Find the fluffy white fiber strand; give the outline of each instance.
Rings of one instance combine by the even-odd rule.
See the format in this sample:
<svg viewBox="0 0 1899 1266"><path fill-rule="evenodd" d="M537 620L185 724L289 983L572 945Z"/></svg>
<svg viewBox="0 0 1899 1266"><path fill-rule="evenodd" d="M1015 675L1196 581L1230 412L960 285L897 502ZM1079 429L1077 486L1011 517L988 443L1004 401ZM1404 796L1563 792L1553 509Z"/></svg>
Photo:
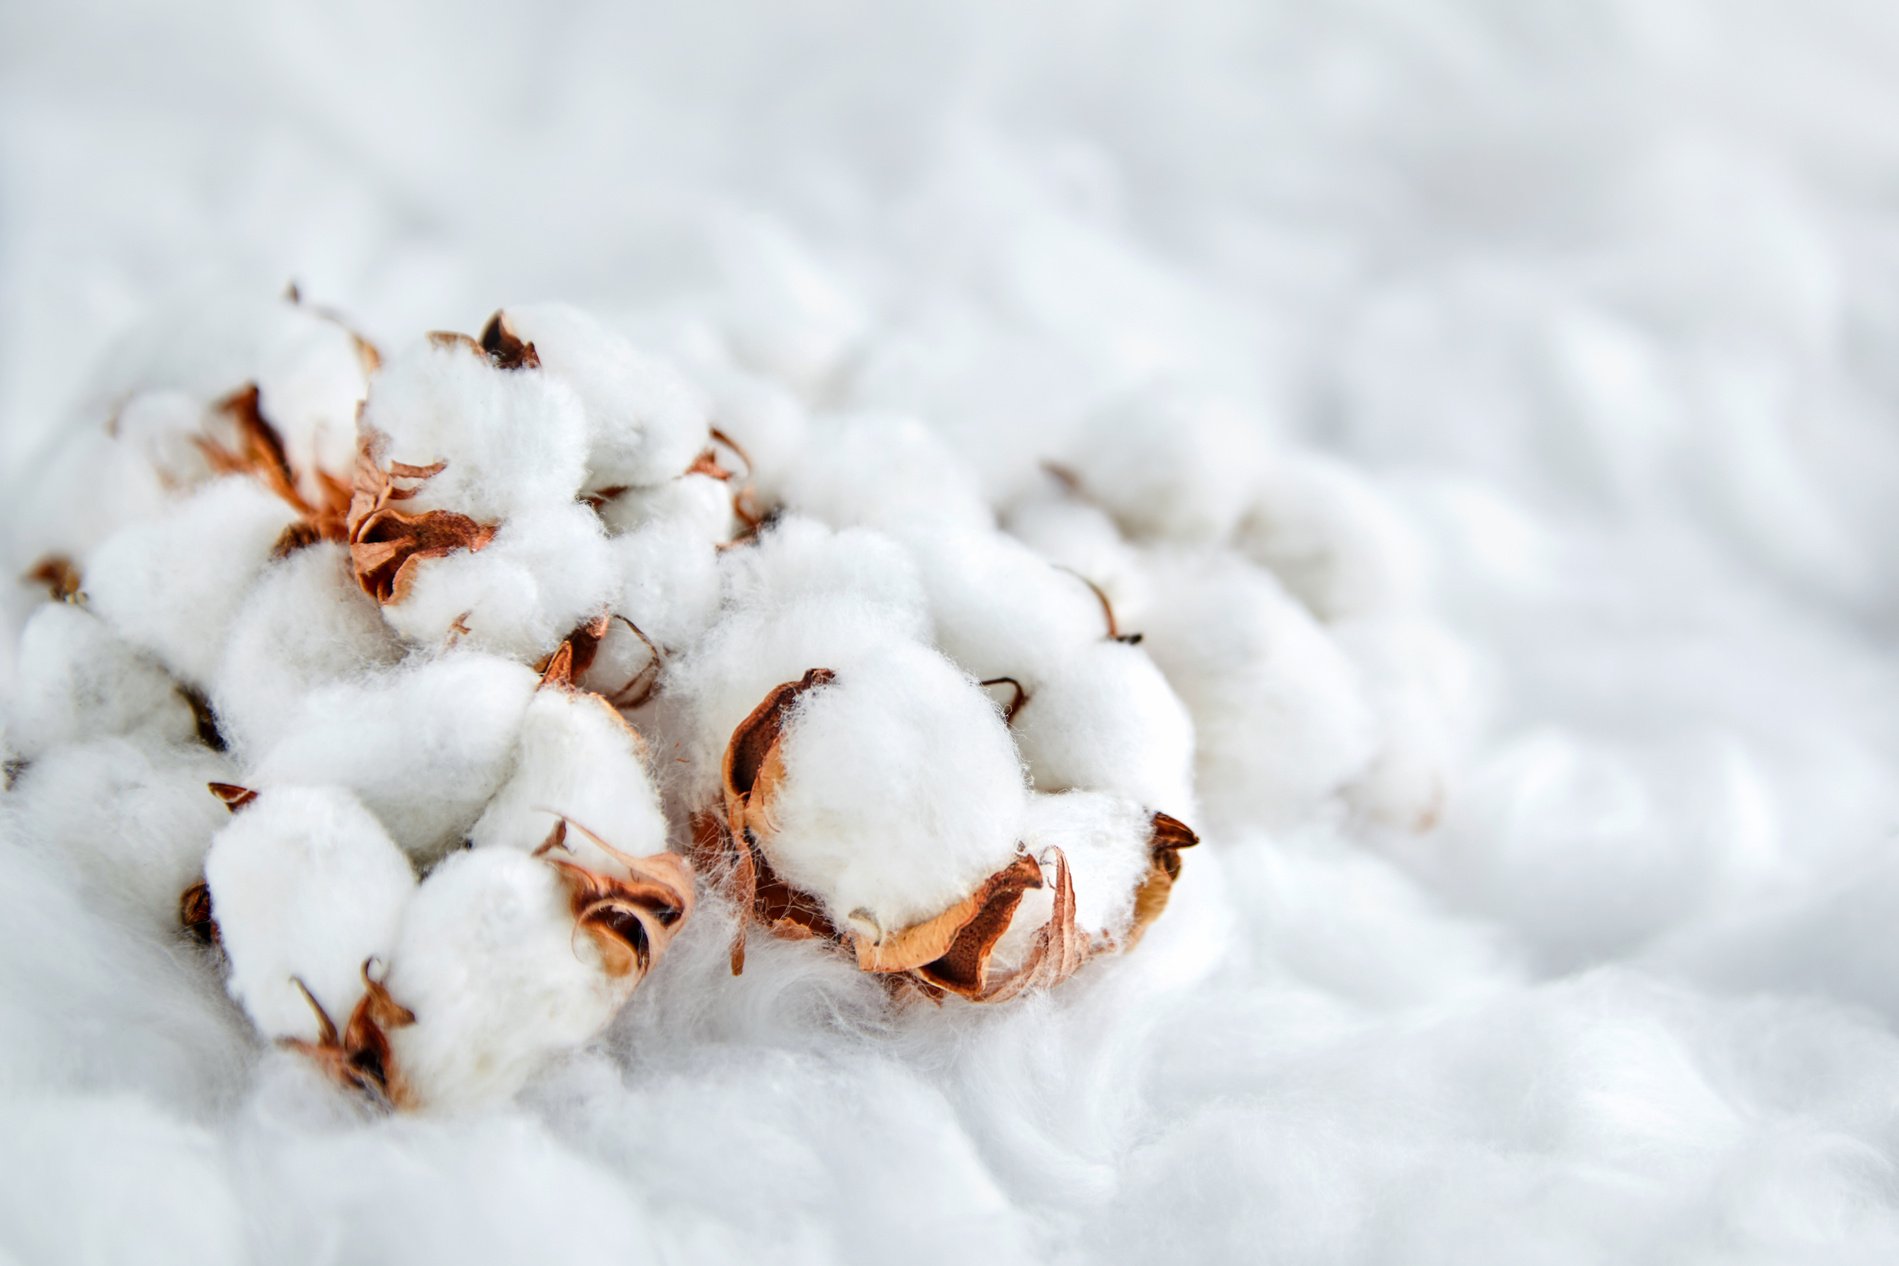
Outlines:
<svg viewBox="0 0 1899 1266"><path fill-rule="evenodd" d="M757 7L745 16L363 8L139 12L15 6L0 13L0 200L13 248L0 254L7 567L59 550L84 563L92 625L24 585L6 591L7 757L33 753L0 803L0 1256L38 1261L495 1261L592 1256L791 1261L1868 1262L1899 1252L1893 1086L1899 1085L1894 584L1899 253L1888 195L1899 31L1881 7L1612 3L1581 11L1429 0L1305 9L1194 4L1071 11ZM973 531L991 522L1099 583L1192 715L1203 841L1140 949L1008 1007L888 1010L879 984L810 946L753 936L743 977L726 974L727 917L710 899L602 1038L535 1072L511 1106L406 1118L369 1115L256 1033L170 921L226 811L202 786L343 787L414 857L454 849L522 766L535 678L519 661L582 600L621 609L669 653L664 688L706 735L644 719L669 808L716 779L717 734L826 649L849 661L941 636L938 583L907 534L928 516ZM703 392L758 465L760 493L867 536L786 553L787 593L735 603L743 562L631 544L697 497L707 550L728 490L698 475L629 502L600 584L531 562L537 617L448 653L435 624L401 635L326 620L315 552L272 563L278 504L224 482L180 503L154 471L203 476L185 436L223 392L251 378L315 452L350 348L264 296L290 276L359 319L397 363L418 330L479 323L522 296L560 295ZM430 493L506 522L589 483L592 386L628 364L616 343L586 347L566 389L512 380L549 434L496 443ZM1150 400L1200 400L1246 422L1134 465L1090 421ZM152 669L261 703L221 756L164 706ZM436 876L518 865L523 891L553 874L511 848L453 852ZM440 944L441 990L481 951L455 909ZM122 684L68 713L41 703L95 675ZM545 890L546 965L580 968ZM578 974L559 1018L577 1035L600 1019ZM292 672L266 686L255 650L283 629ZM160 328L107 351L105 332L156 312ZM1235 453L1220 433L1267 443L1245 481ZM1182 480L1199 495L1147 505L1140 490ZM649 549L680 571L627 582ZM208 278L248 297L204 302Z"/></svg>

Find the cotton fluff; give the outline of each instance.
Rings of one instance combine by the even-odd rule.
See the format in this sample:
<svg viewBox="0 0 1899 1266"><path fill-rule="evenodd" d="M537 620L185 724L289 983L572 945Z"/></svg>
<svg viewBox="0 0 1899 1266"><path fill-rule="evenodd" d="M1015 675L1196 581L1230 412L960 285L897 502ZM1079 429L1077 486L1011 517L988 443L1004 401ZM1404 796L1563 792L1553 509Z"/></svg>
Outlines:
<svg viewBox="0 0 1899 1266"><path fill-rule="evenodd" d="M1159 385L1118 397L1087 416L1060 457L1061 466L1077 480L1082 494L1104 507L1132 536L1190 543L1213 543L1225 539L1241 520L1264 460L1259 423L1227 405L1174 386Z"/></svg>
<svg viewBox="0 0 1899 1266"><path fill-rule="evenodd" d="M835 682L806 692L791 711L780 742L785 774L769 804L775 830L760 843L775 871L788 883L819 898L838 927L864 915L883 932L893 932L933 917L968 895L1017 852L1027 791L1013 744L993 705L971 680L933 650L896 642L838 671Z"/></svg>
<svg viewBox="0 0 1899 1266"><path fill-rule="evenodd" d="M421 483L417 495L401 504L406 513L445 508L490 523L529 510L573 500L586 478L589 431L585 408L569 386L546 373L500 368L470 342L429 339L416 344L387 363L372 379L360 424L389 438L380 459L423 467L445 461L443 470Z"/></svg>
<svg viewBox="0 0 1899 1266"><path fill-rule="evenodd" d="M1076 647L1031 686L1012 722L1017 745L1037 790L1050 792L1074 790L1112 791L1181 818L1193 816L1194 724L1180 698L1142 647L1103 638Z"/></svg>
<svg viewBox="0 0 1899 1266"><path fill-rule="evenodd" d="M1354 666L1315 619L1270 576L1229 552L1194 554L1167 552L1153 561L1154 602L1145 619L1143 646L1188 708L1195 730L1200 802L1232 818L1282 824L1307 812L1361 774L1376 753L1378 728Z"/></svg>
<svg viewBox="0 0 1899 1266"><path fill-rule="evenodd" d="M863 525L888 529L911 520L973 530L993 527L994 520L973 469L934 431L917 418L879 415L851 415L825 419L814 426L811 441L782 480L782 494L785 504L837 526Z"/></svg>
<svg viewBox="0 0 1899 1266"><path fill-rule="evenodd" d="M1045 886L1025 894L1002 941L996 946L994 967L1006 967L1018 962L1054 908L1052 848L1061 850L1074 888L1076 929L1101 944L1124 937L1132 922L1135 892L1151 868L1152 810L1127 797L1100 792L1072 791L1058 794L1035 793L1030 796L1023 831L1023 844L1043 863Z"/></svg>
<svg viewBox="0 0 1899 1266"><path fill-rule="evenodd" d="M321 541L270 564L246 594L232 625L211 685L210 698L222 733L239 759L254 759L281 737L305 694L319 686L357 676L365 669L392 665L400 646L354 580L344 546Z"/></svg>
<svg viewBox="0 0 1899 1266"><path fill-rule="evenodd" d="M357 408L367 393L368 377L364 349L359 339L342 325L306 308L285 307L272 337L261 349L252 375L259 389L259 412L278 434L302 495L316 502L324 493L320 472L348 482L353 468L357 445Z"/></svg>
<svg viewBox="0 0 1899 1266"><path fill-rule="evenodd" d="M1019 543L993 529L952 531L918 524L901 531L927 593L937 647L980 680L1010 676L1033 688L1076 653L1107 635L1106 613L1084 578L1058 568Z"/></svg>
<svg viewBox="0 0 1899 1266"><path fill-rule="evenodd" d="M1133 631L1148 600L1148 585L1139 552L1124 539L1112 518L1100 508L1069 495L1040 495L1026 498L1009 509L1003 522L1008 531L1042 558L1088 578L1106 595L1124 632Z"/></svg>
<svg viewBox="0 0 1899 1266"><path fill-rule="evenodd" d="M713 542L687 524L660 520L610 540L611 568L620 585L610 609L630 621L658 646L671 650L685 647L702 634L717 616L721 599L718 554Z"/></svg>
<svg viewBox="0 0 1899 1266"><path fill-rule="evenodd" d="M10 702L4 744L9 759L30 759L58 745L114 735L128 735L143 739L188 741L196 735L196 721L191 708L173 681L152 659L133 648L85 608L62 603L41 606L21 631L16 689Z"/></svg>
<svg viewBox="0 0 1899 1266"><path fill-rule="evenodd" d="M1425 561L1418 535L1368 479L1343 463L1314 453L1280 455L1266 465L1260 484L1234 537L1235 548L1269 569L1322 620L1414 608L1422 597Z"/></svg>
<svg viewBox="0 0 1899 1266"><path fill-rule="evenodd" d="M1378 717L1379 748L1373 762L1349 789L1350 801L1377 821L1409 830L1429 830L1439 819L1471 742L1485 691L1469 653L1461 642L1440 625L1420 616L1390 616L1342 621L1330 627L1334 637L1358 669L1370 705Z"/></svg>
<svg viewBox="0 0 1899 1266"><path fill-rule="evenodd" d="M926 638L929 625L926 600L912 556L886 534L865 528L834 529L803 515L785 514L743 548L728 550L719 557L725 600L733 609L780 610L833 597L860 599L888 613L890 627L913 639Z"/></svg>
<svg viewBox="0 0 1899 1266"><path fill-rule="evenodd" d="M516 732L538 682L533 671L519 663L460 649L427 662L321 687L307 695L278 741L245 772L243 783L260 789L288 785L336 785L353 791L408 853L426 860L458 844L507 775Z"/></svg>
<svg viewBox="0 0 1899 1266"><path fill-rule="evenodd" d="M6 833L75 872L91 908L108 910L115 923L129 916L143 929L166 938L177 936L180 893L199 878L207 845L229 815L207 789L207 783L231 778L229 764L202 744L155 744L150 736L105 738L60 746L44 753L19 773L11 789L0 800L0 821Z"/></svg>
<svg viewBox="0 0 1899 1266"><path fill-rule="evenodd" d="M566 890L552 865L511 848L477 848L454 853L434 869L407 905L385 982L394 1000L414 1012L415 1022L389 1032L396 1066L421 1107L436 1109L472 1108L509 1098L542 1061L593 1036L613 1015L631 984L608 977L591 938L577 933Z"/></svg>
<svg viewBox="0 0 1899 1266"><path fill-rule="evenodd" d="M710 403L702 392L668 363L644 353L581 310L558 302L506 307L504 317L515 336L534 345L543 372L566 383L580 400L588 423L587 489L658 485L684 473L708 443Z"/></svg>
<svg viewBox="0 0 1899 1266"><path fill-rule="evenodd" d="M665 850L669 828L644 762L643 742L611 706L597 695L551 686L538 690L521 721L513 769L469 834L473 847L508 847L530 852L542 844L563 814L601 837L616 850L637 856ZM586 837L586 832L569 830L565 844L588 868L609 873L620 870L619 863Z"/></svg>
<svg viewBox="0 0 1899 1266"><path fill-rule="evenodd" d="M725 543L737 533L738 521L733 500L737 490L733 482L703 473L688 473L648 488L631 488L612 495L599 504L598 514L608 531L616 534L634 531L649 524L668 523L691 528L702 541Z"/></svg>
<svg viewBox="0 0 1899 1266"><path fill-rule="evenodd" d="M567 501L528 509L503 522L491 542L480 551L459 550L417 563L413 583L402 600L382 606L383 618L409 641L433 647L463 640L469 647L526 661L551 650L562 638L606 609L616 585L612 555L598 519L585 505Z"/></svg>
<svg viewBox="0 0 1899 1266"><path fill-rule="evenodd" d="M363 993L363 965L372 958L387 960L416 880L409 862L377 821L352 794L333 787L284 787L264 790L215 836L205 860L205 875L229 971L226 986L266 1037L317 1040L321 1026L296 982L303 984L340 1029Z"/></svg>
<svg viewBox="0 0 1899 1266"><path fill-rule="evenodd" d="M278 539L297 516L287 504L245 477L228 477L217 480L154 519L127 526L103 543L83 564L84 588L90 607L128 641L153 653L168 669L192 686L206 689L215 678L224 641L244 605L246 590L269 562Z"/></svg>

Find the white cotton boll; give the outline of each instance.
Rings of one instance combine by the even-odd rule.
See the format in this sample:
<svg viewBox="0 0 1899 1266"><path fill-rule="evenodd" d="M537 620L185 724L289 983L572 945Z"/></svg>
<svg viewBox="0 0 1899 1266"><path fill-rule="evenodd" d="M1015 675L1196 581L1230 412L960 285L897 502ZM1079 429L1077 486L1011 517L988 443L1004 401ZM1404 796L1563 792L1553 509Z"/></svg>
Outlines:
<svg viewBox="0 0 1899 1266"><path fill-rule="evenodd" d="M1198 556L1170 552L1154 557L1154 600L1143 621L1143 646L1188 708L1195 727L1197 784L1201 802L1227 817L1279 825L1302 816L1362 773L1377 752L1378 728L1355 667L1312 616L1270 576L1229 552Z"/></svg>
<svg viewBox="0 0 1899 1266"><path fill-rule="evenodd" d="M376 673L361 680L327 685L309 693L280 738L240 779L246 786L333 785L353 790L407 852L427 860L458 844L505 777L520 722L538 683L534 672L520 663L460 649L435 660Z"/></svg>
<svg viewBox="0 0 1899 1266"><path fill-rule="evenodd" d="M1031 688L1070 657L1108 635L1105 611L1085 579L1058 568L1008 536L990 529L954 531L920 524L901 532L928 595L936 645L980 681L1010 675Z"/></svg>
<svg viewBox="0 0 1899 1266"><path fill-rule="evenodd" d="M352 475L357 449L357 411L368 390L368 371L358 339L343 326L306 309L292 308L278 335L263 348L253 377L258 387L260 413L280 436L289 465L297 473L299 492L314 501L325 493L318 471L348 483Z"/></svg>
<svg viewBox="0 0 1899 1266"><path fill-rule="evenodd" d="M710 403L705 394L668 363L646 354L578 308L558 303L539 303L505 308L505 319L515 336L534 345L543 371L571 386L585 410L590 436L586 488L655 486L682 474L708 445Z"/></svg>
<svg viewBox="0 0 1899 1266"><path fill-rule="evenodd" d="M347 550L338 543L318 542L271 564L248 593L234 620L209 695L221 730L239 760L253 759L281 737L303 695L318 686L395 662L400 646L352 575Z"/></svg>
<svg viewBox="0 0 1899 1266"><path fill-rule="evenodd" d="M195 738L197 721L188 702L159 665L126 643L105 624L82 607L61 603L41 606L22 631L18 651L16 688L9 704L4 745L10 757L30 759L58 745L113 735L184 741Z"/></svg>
<svg viewBox="0 0 1899 1266"><path fill-rule="evenodd" d="M1235 537L1235 548L1269 569L1322 620L1411 608L1420 601L1424 587L1425 552L1421 537L1366 477L1336 460L1311 453L1279 456L1269 463Z"/></svg>
<svg viewBox="0 0 1899 1266"><path fill-rule="evenodd" d="M1017 850L1027 796L1022 771L1006 728L986 695L941 655L919 646L895 644L839 670L833 683L805 692L791 712L780 740L785 774L769 804L774 830L761 844L773 868L786 882L819 898L838 927L862 911L886 933L932 918L976 890L984 879L1010 862Z"/></svg>
<svg viewBox="0 0 1899 1266"><path fill-rule="evenodd" d="M107 428L121 453L121 460L147 462L161 484L182 489L206 481L212 474L210 463L196 440L205 434L209 411L206 401L190 393L171 389L157 389L138 393L122 402Z"/></svg>
<svg viewBox="0 0 1899 1266"><path fill-rule="evenodd" d="M732 539L740 524L734 507L735 483L705 474L694 473L671 479L649 488L631 488L604 501L596 513L608 532L621 535L658 522L686 527L707 542L722 543Z"/></svg>
<svg viewBox="0 0 1899 1266"><path fill-rule="evenodd" d="M382 617L406 639L428 646L442 646L453 637L472 648L526 660L542 655L609 606L616 584L612 552L597 517L584 505L568 502L526 511L502 523L491 542L480 551L462 550L417 563L412 585L401 601L382 606Z"/></svg>
<svg viewBox="0 0 1899 1266"><path fill-rule="evenodd" d="M890 625L915 641L926 639L929 627L926 600L912 556L892 538L864 527L835 530L812 518L786 514L744 547L725 551L719 558L726 602L733 608L758 609L780 608L835 596L862 600L887 611Z"/></svg>
<svg viewBox="0 0 1899 1266"><path fill-rule="evenodd" d="M717 616L720 602L719 552L713 543L688 523L659 521L610 540L613 569L621 587L610 605L613 612L627 618L661 648L680 649L697 639ZM640 647L640 664L647 653Z"/></svg>
<svg viewBox="0 0 1899 1266"><path fill-rule="evenodd" d="M522 718L512 771L469 834L475 848L504 847L530 851L542 845L562 814L595 833L619 851L638 856L665 850L669 828L644 761L642 740L599 695L550 687L538 690ZM568 830L565 843L585 867L606 872L617 870L619 864L578 830Z"/></svg>
<svg viewBox="0 0 1899 1266"><path fill-rule="evenodd" d="M272 787L235 814L213 840L205 860L205 875L229 971L226 986L266 1037L317 1040L320 1023L294 981L300 980L340 1029L363 994L362 970L368 958L387 960L416 880L409 862L373 816L349 792L327 787Z"/></svg>
<svg viewBox="0 0 1899 1266"><path fill-rule="evenodd" d="M204 855L214 833L228 821L228 810L207 790L207 783L231 778L228 763L201 745L156 746L147 741L115 737L62 747L46 753L26 767L0 802L0 823L8 834L74 872L88 895L101 895L118 911L132 912L144 926L166 935L178 932L180 893L200 877Z"/></svg>
<svg viewBox="0 0 1899 1266"><path fill-rule="evenodd" d="M245 477L219 479L158 518L128 526L106 541L85 563L84 586L91 608L130 642L149 651L186 682L204 689L214 679L221 650L253 579L266 568L280 535L298 516L287 504Z"/></svg>
<svg viewBox="0 0 1899 1266"><path fill-rule="evenodd" d="M1066 495L1033 497L1017 504L1006 513L1004 525L1008 532L1051 563L1058 564L1092 581L1107 596L1121 625L1135 623L1147 602L1149 587L1139 552L1124 539L1111 517L1098 507Z"/></svg>
<svg viewBox="0 0 1899 1266"><path fill-rule="evenodd" d="M1022 840L1031 854L1044 862L1045 887L1026 893L1002 941L997 944L995 967L1005 967L1021 960L1035 932L1046 923L1053 909L1053 866L1047 850L1059 847L1068 865L1074 890L1077 929L1099 942L1123 938L1132 922L1135 892L1150 871L1153 810L1134 799L1106 793L1074 791L1057 794L1033 793L1029 799Z"/></svg>
<svg viewBox="0 0 1899 1266"><path fill-rule="evenodd" d="M628 986L607 976L591 937L577 933L567 891L551 864L511 849L488 848L455 852L432 872L409 903L385 982L394 1000L413 1011L416 1022L390 1031L395 1065L422 1107L437 1110L474 1107L505 1100L550 1056L589 1039L611 1019Z"/></svg>
<svg viewBox="0 0 1899 1266"><path fill-rule="evenodd" d="M1033 683L1012 724L1018 748L1038 790L1051 792L1073 790L1111 791L1176 816L1192 816L1195 725L1180 697L1141 647L1101 638L1073 650Z"/></svg>
<svg viewBox="0 0 1899 1266"><path fill-rule="evenodd" d="M1408 830L1426 830L1435 824L1451 791L1454 774L1466 756L1481 701L1480 682L1468 649L1446 629L1424 618L1391 616L1348 620L1330 626L1335 640L1359 669L1368 701L1379 719L1380 743L1377 756L1347 792L1353 804L1379 821Z"/></svg>
<svg viewBox="0 0 1899 1266"><path fill-rule="evenodd" d="M742 448L744 461L739 461L741 482L750 482L760 505L771 506L781 499L783 474L793 466L808 440L810 423L805 409L795 395L777 383L725 364L696 372L696 376L711 396L714 418L720 431Z"/></svg>
<svg viewBox="0 0 1899 1266"><path fill-rule="evenodd" d="M1089 414L1060 458L1062 466L1077 479L1084 496L1104 506L1130 535L1190 543L1217 542L1227 537L1240 521L1264 460L1261 423L1227 406L1172 387L1156 387L1126 395Z"/></svg>
<svg viewBox="0 0 1899 1266"><path fill-rule="evenodd" d="M889 530L913 520L972 530L994 527L994 520L974 471L937 433L915 418L868 415L829 420L813 428L811 439L780 485L787 506L839 526L863 525Z"/></svg>
<svg viewBox="0 0 1899 1266"><path fill-rule="evenodd" d="M445 461L443 470L421 483L415 497L400 504L405 513L447 508L486 523L505 519L517 513L572 501L585 480L589 433L585 409L570 387L552 376L530 370L503 370L478 350L461 343L424 340L389 362L373 377L361 424L390 437L381 460L423 466Z"/></svg>

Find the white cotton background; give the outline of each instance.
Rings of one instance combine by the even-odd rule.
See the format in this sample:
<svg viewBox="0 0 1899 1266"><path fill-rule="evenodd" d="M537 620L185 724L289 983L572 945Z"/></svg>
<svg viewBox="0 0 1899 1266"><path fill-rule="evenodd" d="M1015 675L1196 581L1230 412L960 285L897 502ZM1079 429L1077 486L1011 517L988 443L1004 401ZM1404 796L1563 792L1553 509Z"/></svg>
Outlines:
<svg viewBox="0 0 1899 1266"><path fill-rule="evenodd" d="M1899 1251L1899 599L1899 132L1899 13L1876 0L1614 0L1572 7L1505 0L729 6L66 4L0 4L0 558L11 578L51 547L103 557L91 609L123 643L127 691L159 662L215 693L307 605L306 679L237 737L260 753L135 747L117 710L30 722L85 741L23 772L0 818L0 1261L491 1262L617 1256L656 1260L1889 1263ZM1371 682L1294 658L1281 680L1195 685L1202 842L1140 950L1008 1007L886 1010L879 984L805 947L753 936L743 978L726 975L728 915L710 898L603 1038L537 1074L508 1108L407 1119L365 1114L250 1030L203 952L164 926L172 891L226 811L173 793L177 777L349 786L416 853L452 846L505 778L533 674L465 652L400 691L369 669L394 649L364 630L364 670L334 681L334 630L267 553L283 521L266 497L214 488L132 539L108 539L164 500L148 466L105 444L46 447L111 415L125 379L205 394L216 355L262 355L210 322L158 344L127 332L210 300L275 296L291 278L397 356L427 329L477 330L496 307L568 301L691 379L762 466L760 484L889 535L998 517L1036 547L1097 575L1163 668L1172 627L1205 666L1221 662L1221 594L1153 561L1233 523L1232 549L1296 570ZM491 635L517 658L581 605L693 593L688 636L715 615L705 561L616 592L549 521L502 537L408 637L428 645L459 611L494 600L520 621ZM440 483L480 515L512 518L511 471L574 490L587 478L584 394L522 385L521 421L558 432L559 452L496 423L482 463ZM877 636L927 636L934 596L921 572L864 581L822 616ZM425 745L346 751L312 736L411 704L438 714ZM5 715L35 695L18 632L42 594L0 579ZM1261 787L1376 780L1288 817L1206 770L1257 769ZM1324 708L1312 742L1246 729L1245 692ZM1129 542L1057 501L1045 457L1098 484ZM187 401L144 398L130 439L174 459ZM1207 402L1207 429L1169 447L1154 415L1104 422L1154 402ZM723 642L735 662L804 657L760 615ZM679 660L681 685L741 717L769 685L722 688ZM251 609L190 576L196 548L226 582L270 586ZM433 812L405 808L431 779L467 792ZM1360 554L1323 567L1306 546L1325 531ZM923 431L866 436L860 418L913 419ZM1384 674L1409 657L1435 666L1399 691ZM726 513L715 488L652 492ZM1347 721L1396 716L1384 747Z"/></svg>

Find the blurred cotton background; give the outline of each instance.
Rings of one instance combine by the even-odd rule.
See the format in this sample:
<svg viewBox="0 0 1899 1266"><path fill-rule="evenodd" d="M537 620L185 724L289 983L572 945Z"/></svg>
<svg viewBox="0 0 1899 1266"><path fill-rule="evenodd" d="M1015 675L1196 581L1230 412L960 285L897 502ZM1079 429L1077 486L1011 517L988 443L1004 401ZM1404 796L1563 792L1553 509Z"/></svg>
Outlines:
<svg viewBox="0 0 1899 1266"><path fill-rule="evenodd" d="M99 416L97 367L129 324L212 295L301 289L393 344L424 328L473 328L500 303L556 296L663 341L712 322L824 398L902 407L1032 451L1039 421L1156 376L1194 384L1378 477L1430 542L1438 604L1482 665L1483 737L1436 833L1377 845L1323 831L1238 841L1203 869L1223 891L1154 963L1065 1003L869 1039L828 1029L811 1001L749 993L725 1028L674 1055L654 1027L636 1064L580 1064L503 1118L359 1128L219 1073L236 1048L204 1000L88 923L84 897L37 873L15 879L0 974L0 1248L25 1260L495 1260L580 1251L695 1261L777 1253L793 1260L1890 1261L1899 1243L1899 663L1899 10L1877 3L1344 0L1336 4L704 5L39 4L0 2L0 460L13 487L51 435Z"/></svg>

